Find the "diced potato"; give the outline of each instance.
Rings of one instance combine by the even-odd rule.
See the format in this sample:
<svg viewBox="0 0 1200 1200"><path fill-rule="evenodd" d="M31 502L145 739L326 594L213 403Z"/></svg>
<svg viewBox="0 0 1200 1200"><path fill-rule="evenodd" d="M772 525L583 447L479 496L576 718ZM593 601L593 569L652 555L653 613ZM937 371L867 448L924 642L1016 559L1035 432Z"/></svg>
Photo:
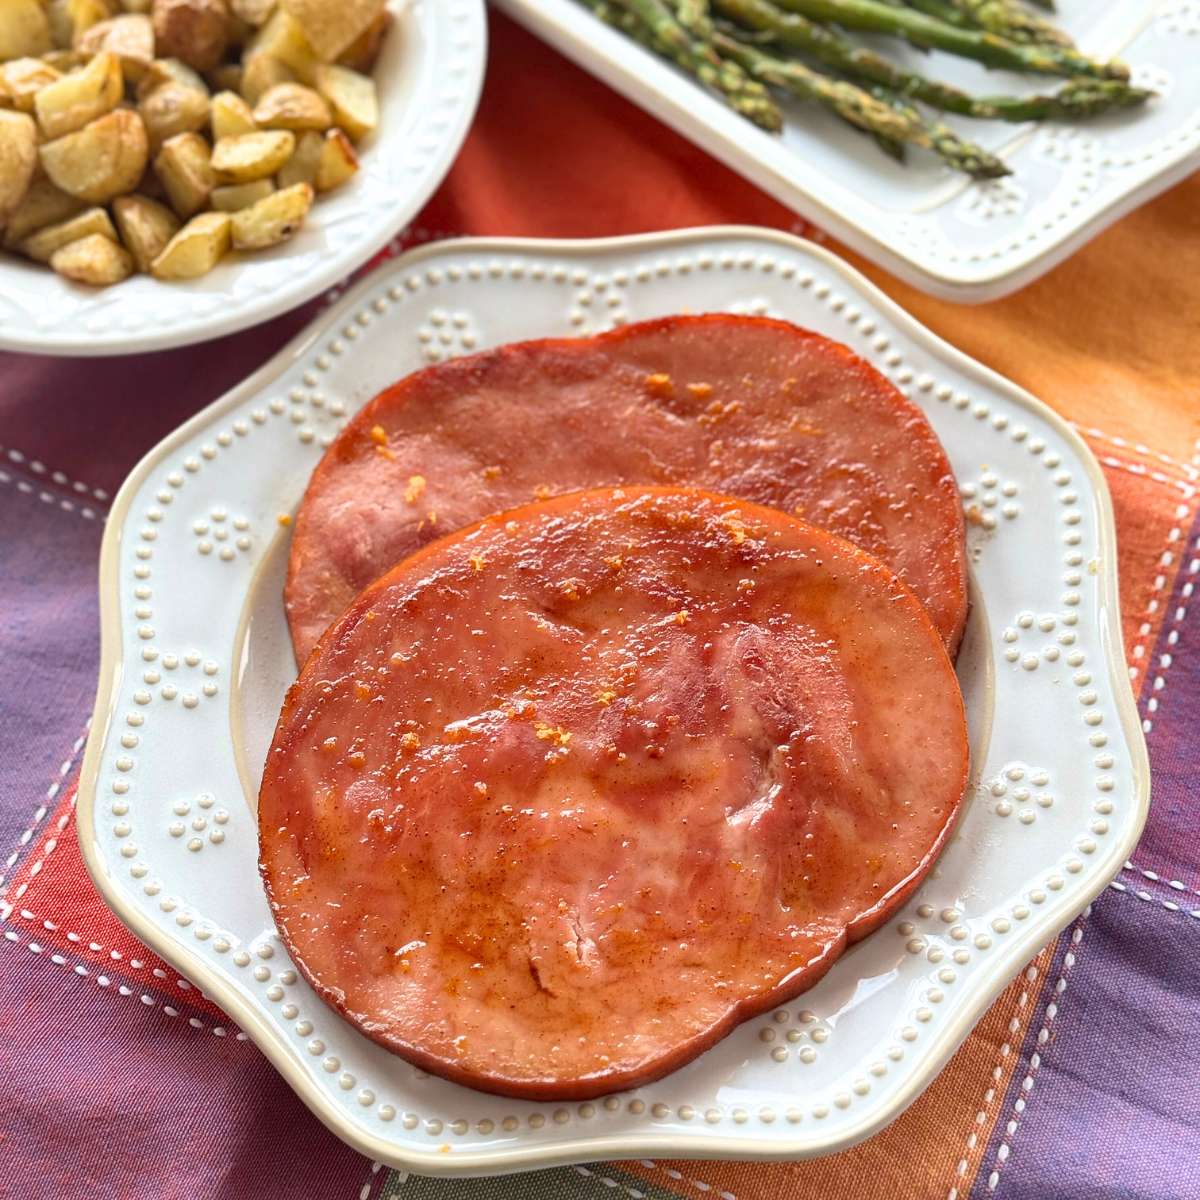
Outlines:
<svg viewBox="0 0 1200 1200"><path fill-rule="evenodd" d="M278 191L250 206L233 213L231 230L234 249L253 250L273 246L289 238L299 228L312 205L314 196L313 188L304 182Z"/></svg>
<svg viewBox="0 0 1200 1200"><path fill-rule="evenodd" d="M276 6L276 0L230 0L232 10L235 16L250 25L257 27L266 23Z"/></svg>
<svg viewBox="0 0 1200 1200"><path fill-rule="evenodd" d="M359 160L352 144L341 129L335 128L328 130L322 143L321 154L315 181L316 190L321 193L336 189L349 180L359 170Z"/></svg>
<svg viewBox="0 0 1200 1200"><path fill-rule="evenodd" d="M154 162L155 173L163 184L173 209L185 220L201 210L207 203L214 184L214 178L210 160L211 154L208 142L196 132L188 132L177 135L166 141Z"/></svg>
<svg viewBox="0 0 1200 1200"><path fill-rule="evenodd" d="M143 14L124 14L95 24L78 35L75 48L86 54L95 54L106 51L117 55L125 80L137 83L155 58L155 37L150 18Z"/></svg>
<svg viewBox="0 0 1200 1200"><path fill-rule="evenodd" d="M152 153L169 139L181 133L199 131L208 124L210 117L210 102L206 93L180 83L172 81L160 85L140 100L138 108L146 127Z"/></svg>
<svg viewBox="0 0 1200 1200"><path fill-rule="evenodd" d="M220 139L213 148L212 166L220 182L230 183L247 182L275 174L291 156L295 146L295 135L289 131L273 130L244 134Z"/></svg>
<svg viewBox="0 0 1200 1200"><path fill-rule="evenodd" d="M255 121L249 105L238 95L233 92L225 91L214 96L211 103L210 116L211 129L214 141L256 131Z"/></svg>
<svg viewBox="0 0 1200 1200"><path fill-rule="evenodd" d="M48 262L53 254L62 247L91 235L100 235L117 242L117 234L106 210L100 207L92 207L67 220L37 230L20 243L20 250L35 261Z"/></svg>
<svg viewBox="0 0 1200 1200"><path fill-rule="evenodd" d="M5 228L4 239L6 246L14 247L31 234L49 225L64 221L80 212L84 207L84 203L62 191L45 179L35 179L30 185L19 205L10 214Z"/></svg>
<svg viewBox="0 0 1200 1200"><path fill-rule="evenodd" d="M249 206L270 195L275 189L274 183L269 179L261 179L248 183L222 186L214 189L210 197L211 206L214 210L232 213Z"/></svg>
<svg viewBox="0 0 1200 1200"><path fill-rule="evenodd" d="M120 0L120 6L123 11L129 13L149 14L151 7L151 0Z"/></svg>
<svg viewBox="0 0 1200 1200"><path fill-rule="evenodd" d="M101 234L92 234L55 250L49 261L51 267L59 274L74 281L95 286L106 286L120 282L131 274L134 266L133 259L123 247Z"/></svg>
<svg viewBox="0 0 1200 1200"><path fill-rule="evenodd" d="M89 57L74 49L55 49L42 56L40 60L60 73L65 73L86 65Z"/></svg>
<svg viewBox="0 0 1200 1200"><path fill-rule="evenodd" d="M329 103L332 111L334 123L342 127L352 140L357 142L372 132L378 125L378 100L374 79L349 69L335 65L323 65L317 70L316 89Z"/></svg>
<svg viewBox="0 0 1200 1200"><path fill-rule="evenodd" d="M333 121L328 103L313 89L297 83L281 83L272 87L260 98L253 111L254 122L260 127L275 129L288 129L297 132L307 130L325 131Z"/></svg>
<svg viewBox="0 0 1200 1200"><path fill-rule="evenodd" d="M54 43L57 47L70 48L75 46L76 39L92 26L114 15L106 0L48 0L46 11Z"/></svg>
<svg viewBox="0 0 1200 1200"><path fill-rule="evenodd" d="M320 60L307 40L301 27L282 9L277 9L248 46L245 53L245 59L264 54L283 62L301 82L312 84Z"/></svg>
<svg viewBox="0 0 1200 1200"><path fill-rule="evenodd" d="M40 89L34 99L36 115L44 137L52 140L79 129L114 109L123 97L124 83L119 61L114 54L105 52L96 55L85 67L62 77Z"/></svg>
<svg viewBox="0 0 1200 1200"><path fill-rule="evenodd" d="M231 232L231 217L225 213L205 212L191 219L168 243L151 264L151 274L162 280L182 280L200 277L213 268L230 246Z"/></svg>
<svg viewBox="0 0 1200 1200"><path fill-rule="evenodd" d="M243 73L243 69L240 63L223 63L207 73L205 77L211 88L215 92L230 91L240 95Z"/></svg>
<svg viewBox="0 0 1200 1200"><path fill-rule="evenodd" d="M340 64L363 73L368 73L373 70L384 40L393 22L392 14L385 9L338 57L336 61Z"/></svg>
<svg viewBox="0 0 1200 1200"><path fill-rule="evenodd" d="M1 0L0 5L0 60L42 55L52 48L51 32L47 14L39 0Z"/></svg>
<svg viewBox="0 0 1200 1200"><path fill-rule="evenodd" d="M146 196L137 193L117 198L113 204L113 211L122 241L132 255L139 271L149 272L150 265L180 228L180 222L169 208Z"/></svg>
<svg viewBox="0 0 1200 1200"><path fill-rule="evenodd" d="M0 107L10 107L22 112L31 113L34 107L34 97L37 91L61 77L61 73L41 59L24 57L0 65Z"/></svg>
<svg viewBox="0 0 1200 1200"><path fill-rule="evenodd" d="M31 183L38 160L37 131L33 118L24 113L0 110L0 221L21 203Z"/></svg>
<svg viewBox="0 0 1200 1200"><path fill-rule="evenodd" d="M324 140L322 134L312 130L300 132L297 136L296 147L292 155L280 169L277 176L278 187L285 188L301 182L315 186Z"/></svg>
<svg viewBox="0 0 1200 1200"><path fill-rule="evenodd" d="M164 83L175 82L208 95L208 88L202 76L192 68L177 58L159 58L152 62L138 83L137 92L139 100Z"/></svg>
<svg viewBox="0 0 1200 1200"><path fill-rule="evenodd" d="M178 58L199 71L207 70L215 66L222 60L229 42L229 12L225 0L153 0L151 14L159 54Z"/></svg>
<svg viewBox="0 0 1200 1200"><path fill-rule="evenodd" d="M338 0L337 4L325 0L281 0L281 8L293 18L303 31L308 41L320 59L327 62L334 60L372 24L385 7L386 0Z"/></svg>
<svg viewBox="0 0 1200 1200"><path fill-rule="evenodd" d="M148 140L142 118L135 112L120 107L72 133L41 145L39 152L42 166L52 182L65 191L91 203L102 203L133 189L144 171L148 156Z"/></svg>
<svg viewBox="0 0 1200 1200"><path fill-rule="evenodd" d="M293 71L285 64L278 59L266 54L253 54L244 58L241 83L239 91L248 104L254 105L269 88L279 83L293 81L296 77Z"/></svg>

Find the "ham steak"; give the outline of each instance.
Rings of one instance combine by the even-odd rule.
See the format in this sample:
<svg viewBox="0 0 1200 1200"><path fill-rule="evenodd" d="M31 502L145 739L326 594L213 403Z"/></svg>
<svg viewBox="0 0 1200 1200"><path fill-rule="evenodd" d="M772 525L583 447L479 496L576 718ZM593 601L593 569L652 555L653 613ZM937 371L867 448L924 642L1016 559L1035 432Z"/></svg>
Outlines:
<svg viewBox="0 0 1200 1200"><path fill-rule="evenodd" d="M784 322L723 314L664 318L584 339L556 339L511 345L416 372L374 398L344 430L316 468L296 519L285 598L294 647L301 664L329 623L374 579L433 538L500 511L569 491L613 484L694 485L781 509L841 535L892 567L924 602L952 655L961 636L967 608L964 526L960 499L945 454L924 415L873 368L844 346Z"/></svg>
<svg viewBox="0 0 1200 1200"><path fill-rule="evenodd" d="M281 936L315 989L361 1031L422 1068L476 1088L527 1099L587 1098L648 1082L694 1058L737 1024L813 986L846 947L883 922L916 887L946 840L966 785L968 754L963 702L939 633L910 589L886 568L846 542L778 511L694 490L637 488L587 491L491 517L416 552L363 592L325 634L287 696L264 771L259 804L262 872Z"/></svg>

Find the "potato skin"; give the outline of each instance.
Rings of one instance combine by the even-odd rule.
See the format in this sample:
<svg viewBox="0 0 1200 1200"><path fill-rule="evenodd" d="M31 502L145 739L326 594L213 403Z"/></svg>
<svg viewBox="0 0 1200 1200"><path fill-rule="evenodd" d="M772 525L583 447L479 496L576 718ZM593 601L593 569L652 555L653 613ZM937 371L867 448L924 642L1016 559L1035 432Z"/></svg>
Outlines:
<svg viewBox="0 0 1200 1200"><path fill-rule="evenodd" d="M50 256L50 265L55 272L74 281L94 286L106 286L123 281L134 271L133 259L122 246L101 234L92 234L61 247Z"/></svg>
<svg viewBox="0 0 1200 1200"><path fill-rule="evenodd" d="M212 269L228 249L230 244L230 216L224 213L205 212L193 218L177 232L151 264L151 272L157 279L178 280L198 278Z"/></svg>
<svg viewBox="0 0 1200 1200"><path fill-rule="evenodd" d="M154 0L151 12L158 55L178 58L199 71L213 69L222 59L228 46L230 31L230 14L225 0Z"/></svg>
<svg viewBox="0 0 1200 1200"><path fill-rule="evenodd" d="M37 130L33 118L25 113L0 110L0 218L4 217L22 201L31 182L38 159Z"/></svg>
<svg viewBox="0 0 1200 1200"><path fill-rule="evenodd" d="M79 130L42 145L39 150L42 166L50 180L64 191L88 202L101 204L135 188L145 169L149 153L148 139L143 121L137 113L127 109L116 109Z"/></svg>
<svg viewBox="0 0 1200 1200"><path fill-rule="evenodd" d="M117 198L112 205L121 239L133 256L139 271L148 272L153 261L180 228L180 222L169 208L144 195L134 194Z"/></svg>

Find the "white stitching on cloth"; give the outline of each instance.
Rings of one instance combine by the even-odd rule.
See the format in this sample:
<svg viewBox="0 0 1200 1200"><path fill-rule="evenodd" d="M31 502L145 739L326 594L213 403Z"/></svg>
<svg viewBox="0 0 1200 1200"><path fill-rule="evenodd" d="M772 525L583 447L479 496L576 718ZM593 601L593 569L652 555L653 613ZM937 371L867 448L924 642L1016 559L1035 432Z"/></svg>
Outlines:
<svg viewBox="0 0 1200 1200"><path fill-rule="evenodd" d="M1130 861L1126 861L1122 869L1127 872L1136 873L1155 883L1162 884L1178 892L1186 892L1200 897L1200 891L1179 880L1171 879L1164 879L1162 875L1152 870L1146 869Z"/></svg>
<svg viewBox="0 0 1200 1200"><path fill-rule="evenodd" d="M973 1125L982 1127L986 1121L987 1112L995 1098L995 1086L1003 1077L1003 1061L1012 1051L1012 1040L1022 1041L1023 1021L1014 1016L1009 1023L1009 1039L1001 1045L997 1062L991 1073L992 1082L985 1092L982 1105L975 1115ZM955 1169L958 1178L964 1177L969 1166L969 1156L978 1146L978 1131L972 1127L966 1138L966 1155L960 1159ZM1027 983L1032 984L1036 981L1039 973L1036 964L1031 964L1024 973ZM1025 1008L1029 1001L1029 990L1023 989L1017 1001L1017 1009ZM954 1183L949 1190L946 1200L959 1200L958 1184Z"/></svg>
<svg viewBox="0 0 1200 1200"><path fill-rule="evenodd" d="M647 1194L639 1189L624 1184L617 1180L605 1175L600 1174L580 1165L573 1165L571 1169L583 1177L594 1179L609 1189L618 1189L624 1192L635 1200L645 1200Z"/></svg>
<svg viewBox="0 0 1200 1200"><path fill-rule="evenodd" d="M36 495L42 502L68 512L75 513L88 520L106 520L106 514L99 513L89 505L78 505L73 501L57 495L43 488L37 488L25 478L15 478L9 471L0 469L0 483L5 483L15 487L18 492L28 495Z"/></svg>
<svg viewBox="0 0 1200 1200"><path fill-rule="evenodd" d="M1186 500L1196 496L1196 488L1194 484L1172 477L1134 462L1128 462L1109 455L1099 455L1097 460L1111 469L1118 469L1138 477L1152 480L1158 483L1178 489Z"/></svg>
<svg viewBox="0 0 1200 1200"><path fill-rule="evenodd" d="M1131 450L1143 457L1152 459L1181 471L1193 481L1200 480L1200 469L1194 464L1174 459L1141 443L1132 443L1122 437L1109 434L1097 428L1075 424L1075 428L1081 433L1088 437L1105 441L1122 449Z"/></svg>
<svg viewBox="0 0 1200 1200"><path fill-rule="evenodd" d="M8 872L16 862L22 848L29 844L47 814L50 804L57 798L63 783L74 767L86 741L90 724L90 717L81 734L72 747L70 755L60 766L57 776L48 787L43 801L35 811L31 824L22 834L16 847L5 862L3 871L0 871L0 884L3 885ZM4 886L0 886L0 897L8 890Z"/></svg>
<svg viewBox="0 0 1200 1200"><path fill-rule="evenodd" d="M1011 1157L1013 1139L1026 1106L1026 1098L1033 1090L1036 1075L1041 1065L1041 1051L1035 1050L1030 1056L1028 1071L1021 1083L1021 1093L1013 1105L1013 1115L1006 1126L1004 1138L996 1150L996 1162L986 1181L987 1191L994 1193L999 1185L1002 1170ZM1090 904L1080 916L1071 935L1071 944L1064 954L1061 972L1054 986L1053 997L1047 1002L1043 1024L1037 1036L1037 1046L1044 1046L1049 1042L1051 1025L1057 1015L1061 997L1067 989L1067 977L1076 960L1076 950L1081 944L1083 936L1083 927L1091 912Z"/></svg>
<svg viewBox="0 0 1200 1200"><path fill-rule="evenodd" d="M1174 611L1167 634L1167 650L1159 656L1158 671L1151 684L1151 693L1147 701L1147 714L1142 723L1143 730L1147 735L1151 732L1156 714L1160 706L1160 695L1165 687L1167 671L1174 659L1174 648L1178 642L1179 632L1185 619L1195 585L1193 581L1183 583L1180 596L1181 602ZM1183 570L1187 576L1194 576L1200 573L1200 536L1193 545L1192 556Z"/></svg>
<svg viewBox="0 0 1200 1200"><path fill-rule="evenodd" d="M712 1185L701 1180L688 1178L673 1168L666 1167L651 1160L638 1160L640 1165L649 1169L656 1169L662 1171L673 1181L686 1183L702 1193L713 1193L721 1200L737 1200L733 1193L726 1191L719 1191Z"/></svg>
<svg viewBox="0 0 1200 1200"><path fill-rule="evenodd" d="M181 1017L180 1012L168 1003L162 1002L147 993L136 994L133 990L121 984L115 985L109 977L101 973L94 973L80 963L70 964L63 955L56 953L46 954L46 948L34 941L22 942L16 931L9 929L4 932L2 939L13 946L23 946L36 957L62 967L80 978L90 978L102 989L115 991L121 996L140 999L142 1005L148 1008L159 1008L166 1015L173 1018ZM187 1019L187 1024L194 1029L206 1029L217 1037L226 1037L230 1031L222 1025L209 1025L193 1015ZM238 1030L234 1038L238 1041L247 1041L247 1035Z"/></svg>
<svg viewBox="0 0 1200 1200"><path fill-rule="evenodd" d="M370 1195L375 1179L382 1167L382 1162L372 1160L368 1177L366 1181L360 1188L358 1194L358 1200L369 1200ZM404 1177L398 1182L405 1182L407 1179L407 1173L400 1173Z"/></svg>
<svg viewBox="0 0 1200 1200"><path fill-rule="evenodd" d="M1174 902L1160 899L1143 890L1130 889L1118 881L1109 882L1109 888L1121 894L1132 896L1144 902L1161 907L1170 912L1200 921L1200 909L1190 910Z"/></svg>
<svg viewBox="0 0 1200 1200"><path fill-rule="evenodd" d="M106 491L71 478L61 471L50 469L39 460L30 458L20 450L9 447L0 446L0 452L4 453L11 462L28 470L35 475L48 478L60 487L68 488L79 495L89 497L101 503L107 503L110 498Z"/></svg>

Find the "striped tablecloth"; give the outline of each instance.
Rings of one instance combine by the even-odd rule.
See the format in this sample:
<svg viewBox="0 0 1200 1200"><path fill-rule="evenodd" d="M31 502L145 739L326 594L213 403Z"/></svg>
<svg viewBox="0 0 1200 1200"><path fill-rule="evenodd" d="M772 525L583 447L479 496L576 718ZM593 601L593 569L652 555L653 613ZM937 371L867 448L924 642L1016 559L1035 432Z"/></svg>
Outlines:
<svg viewBox="0 0 1200 1200"><path fill-rule="evenodd" d="M1198 569L1197 484L1200 466L1200 176L1137 211L1037 284L1003 302L967 309L923 297L868 266L868 274L944 337L1039 395L1077 425L1103 464L1116 502L1126 649L1155 771L1153 809L1143 842L1112 888L1013 982L928 1092L890 1128L856 1149L822 1161L793 1165L649 1161L595 1164L487 1181L436 1182L382 1169L339 1144L300 1104L251 1043L187 983L133 940L101 904L81 865L73 824L73 789L97 668L96 558L110 496L139 457L169 430L238 381L309 321L317 304L220 343L140 358L86 362L0 355L0 889L4 899L0 974L0 1196L350 1200L354 1197L581 1200L604 1196L741 1200L925 1197L1085 1198L1200 1197L1200 760L1195 749L1200 686L1200 615L1190 608ZM475 127L454 172L403 243L461 233L586 237L716 222L754 223L820 234L504 21L495 19L489 80Z"/></svg>

